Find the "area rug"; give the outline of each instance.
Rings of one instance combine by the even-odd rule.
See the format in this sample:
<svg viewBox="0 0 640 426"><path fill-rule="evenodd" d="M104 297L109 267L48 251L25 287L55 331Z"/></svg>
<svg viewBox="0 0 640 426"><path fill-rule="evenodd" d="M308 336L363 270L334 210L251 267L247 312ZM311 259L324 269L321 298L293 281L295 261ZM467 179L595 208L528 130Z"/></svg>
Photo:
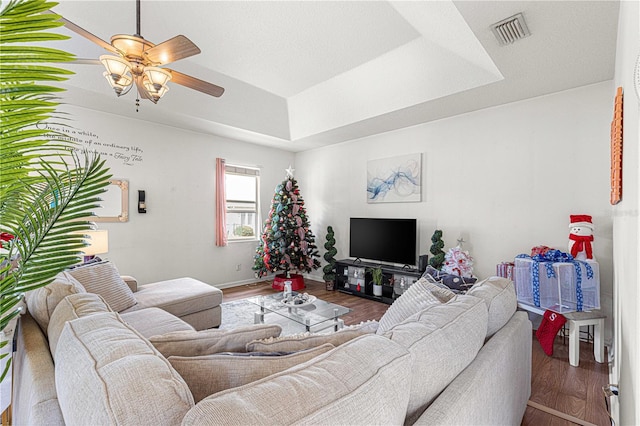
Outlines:
<svg viewBox="0 0 640 426"><path fill-rule="evenodd" d="M221 304L221 311L222 319L219 329L231 329L254 324L254 314L260 310L258 306L244 299L235 301L227 302ZM274 313L266 313L264 322L267 324L277 324L281 326L283 330L281 335L289 335L301 333L306 331L304 326ZM329 333L333 330L331 327L321 333Z"/></svg>

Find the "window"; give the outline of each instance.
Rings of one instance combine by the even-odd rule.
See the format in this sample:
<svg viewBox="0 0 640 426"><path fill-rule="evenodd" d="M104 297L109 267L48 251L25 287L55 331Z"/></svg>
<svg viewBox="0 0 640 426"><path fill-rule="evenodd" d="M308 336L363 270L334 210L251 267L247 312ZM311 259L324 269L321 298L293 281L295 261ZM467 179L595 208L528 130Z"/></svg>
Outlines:
<svg viewBox="0 0 640 426"><path fill-rule="evenodd" d="M226 216L226 224L228 241L249 240L256 240L258 237L259 229L258 225L259 211L258 195L259 191L259 169L250 168L230 165L225 165Z"/></svg>

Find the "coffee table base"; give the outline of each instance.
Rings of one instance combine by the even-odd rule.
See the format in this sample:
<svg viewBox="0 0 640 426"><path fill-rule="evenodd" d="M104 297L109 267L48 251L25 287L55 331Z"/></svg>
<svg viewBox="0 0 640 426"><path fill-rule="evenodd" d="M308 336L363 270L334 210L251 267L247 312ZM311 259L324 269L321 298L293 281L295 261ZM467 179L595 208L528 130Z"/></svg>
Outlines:
<svg viewBox="0 0 640 426"><path fill-rule="evenodd" d="M308 324L304 324L306 332L317 332L325 330L333 326L335 332L345 327L344 326L344 321L336 316L331 320L327 320L326 322L319 324L313 326ZM254 313L254 324L265 324L264 320L266 312L262 306L260 310ZM288 321L299 324L299 323L288 318ZM296 308L289 308L290 310Z"/></svg>

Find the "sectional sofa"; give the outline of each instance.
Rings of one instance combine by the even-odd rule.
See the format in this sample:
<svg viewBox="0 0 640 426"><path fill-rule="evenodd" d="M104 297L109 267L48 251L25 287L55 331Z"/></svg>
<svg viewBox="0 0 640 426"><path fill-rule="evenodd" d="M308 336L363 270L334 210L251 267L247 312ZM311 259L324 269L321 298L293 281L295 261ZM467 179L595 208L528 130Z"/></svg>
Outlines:
<svg viewBox="0 0 640 426"><path fill-rule="evenodd" d="M118 313L102 294L75 292L49 304L52 309L44 325L35 295L28 298L31 310L20 318L15 355L13 417L14 425L63 424L93 425L112 424L194 425L221 424L456 424L520 424L530 392L532 326L525 313L517 312L512 282L495 277L476 284L468 295L455 295L422 279L393 304L379 322L370 322L327 335L279 336L281 329L276 325L259 325L229 330L196 330L190 324L160 308L150 307ZM48 289L49 296L57 291Z"/></svg>

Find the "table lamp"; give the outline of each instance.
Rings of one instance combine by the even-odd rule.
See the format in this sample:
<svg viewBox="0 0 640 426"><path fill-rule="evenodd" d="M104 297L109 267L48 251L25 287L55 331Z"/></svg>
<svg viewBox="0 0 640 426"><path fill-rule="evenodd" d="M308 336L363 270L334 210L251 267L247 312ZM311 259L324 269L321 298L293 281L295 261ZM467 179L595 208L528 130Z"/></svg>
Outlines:
<svg viewBox="0 0 640 426"><path fill-rule="evenodd" d="M98 254L102 254L108 252L108 230L93 230L91 231L83 231L82 233L87 236L86 241L89 244L83 248L82 252L84 256L84 263L94 258Z"/></svg>

